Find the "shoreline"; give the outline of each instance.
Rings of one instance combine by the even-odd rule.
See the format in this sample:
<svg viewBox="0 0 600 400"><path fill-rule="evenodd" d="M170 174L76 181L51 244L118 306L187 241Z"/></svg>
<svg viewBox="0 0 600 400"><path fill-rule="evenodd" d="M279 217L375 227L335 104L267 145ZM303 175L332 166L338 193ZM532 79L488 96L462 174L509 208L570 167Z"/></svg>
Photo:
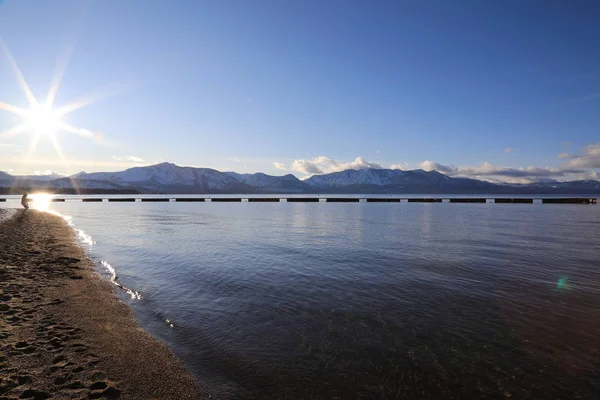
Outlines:
<svg viewBox="0 0 600 400"><path fill-rule="evenodd" d="M61 217L33 210L18 210L7 218L0 213L0 399L74 399L91 398L148 399L202 399L199 384L167 346L152 337L138 325L130 308L118 299L114 285L98 275L92 262L83 249L74 242L75 233Z"/></svg>

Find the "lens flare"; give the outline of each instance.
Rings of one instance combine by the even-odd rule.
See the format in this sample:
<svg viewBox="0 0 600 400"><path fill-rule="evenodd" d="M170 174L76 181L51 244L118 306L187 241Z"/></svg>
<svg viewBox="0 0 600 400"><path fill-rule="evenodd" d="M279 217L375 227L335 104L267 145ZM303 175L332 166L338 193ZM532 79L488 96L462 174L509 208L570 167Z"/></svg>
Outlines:
<svg viewBox="0 0 600 400"><path fill-rule="evenodd" d="M4 41L0 37L0 50L5 56L28 102L29 108L23 108L4 102L0 102L0 110L12 113L23 118L23 122L0 133L0 138L7 138L17 136L27 132L32 134L26 157L27 159L34 152L40 138L44 136L49 138L57 154L63 163L68 167L68 162L64 156L56 134L60 131L75 134L101 144L105 143L101 134L93 132L87 129L74 127L62 121L61 118L72 112L89 105L98 100L109 96L115 93L97 93L72 102L61 107L55 108L54 102L66 67L68 56L59 66L51 83L45 102L40 102L35 96L22 72ZM72 52L71 48L68 55Z"/></svg>
<svg viewBox="0 0 600 400"><path fill-rule="evenodd" d="M61 123L58 113L50 107L43 105L45 106L37 106L31 109L25 118L27 123L35 135L52 135L60 129Z"/></svg>
<svg viewBox="0 0 600 400"><path fill-rule="evenodd" d="M30 203L31 208L41 211L48 212L52 201L55 196L51 194L43 193L35 193L29 196L28 196Z"/></svg>

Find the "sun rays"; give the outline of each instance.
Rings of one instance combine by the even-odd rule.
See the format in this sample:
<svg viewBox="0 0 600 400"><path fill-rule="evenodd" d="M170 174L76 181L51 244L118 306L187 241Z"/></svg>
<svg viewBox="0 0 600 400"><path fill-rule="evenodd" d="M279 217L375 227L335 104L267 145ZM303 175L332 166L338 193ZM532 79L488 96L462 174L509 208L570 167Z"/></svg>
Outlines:
<svg viewBox="0 0 600 400"><path fill-rule="evenodd" d="M0 111L9 112L22 118L23 122L0 133L0 139L11 138L28 132L31 137L26 155L28 159L34 152L40 139L44 137L49 139L56 153L66 167L68 164L57 136L60 131L78 135L85 138L90 139L98 143L103 143L102 135L86 129L75 127L63 121L62 118L72 112L89 105L105 96L95 95L82 98L60 107L55 107L55 101L68 61L72 48L62 62L58 64L48 92L44 101L40 102L35 96L23 74L4 41L0 37L0 52L4 54L28 103L28 108L23 108L4 102L0 102Z"/></svg>

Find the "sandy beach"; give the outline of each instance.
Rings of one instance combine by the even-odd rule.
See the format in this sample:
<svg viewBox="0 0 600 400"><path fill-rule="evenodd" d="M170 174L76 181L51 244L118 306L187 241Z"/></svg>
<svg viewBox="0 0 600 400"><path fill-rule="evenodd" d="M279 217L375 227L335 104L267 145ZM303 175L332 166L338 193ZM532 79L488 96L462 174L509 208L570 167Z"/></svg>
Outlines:
<svg viewBox="0 0 600 400"><path fill-rule="evenodd" d="M0 399L93 399L97 398L142 399L202 399L199 385L168 348L150 336L138 326L130 309L117 298L113 285L101 278L94 270L94 266L81 247L75 243L73 230L60 217L33 210L11 212L0 209Z"/></svg>

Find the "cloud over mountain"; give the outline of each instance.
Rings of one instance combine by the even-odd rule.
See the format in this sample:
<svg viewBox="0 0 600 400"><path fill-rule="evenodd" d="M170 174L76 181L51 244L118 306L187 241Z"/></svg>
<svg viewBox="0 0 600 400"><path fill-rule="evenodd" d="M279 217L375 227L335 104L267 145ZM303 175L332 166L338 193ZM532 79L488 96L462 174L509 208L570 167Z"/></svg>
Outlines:
<svg viewBox="0 0 600 400"><path fill-rule="evenodd" d="M417 164L416 168L426 171L436 171L452 177L462 177L471 178L493 182L522 183L530 183L538 181L597 179L599 175L595 168L600 168L600 144L593 144L584 148L583 154L574 156L567 153L561 153L556 157L570 161L558 166L548 166L508 167L498 166L488 162L484 162L475 166L459 166L444 164L431 160L426 160ZM314 175L327 174L347 170L376 169L409 170L416 167L410 165L406 162L388 165L383 165L377 162L366 161L364 157L358 157L354 160L348 162L336 160L324 156L320 156L309 160L299 159L294 160L289 168L278 162L272 163L276 168L300 173L305 175L302 180Z"/></svg>
<svg viewBox="0 0 600 400"><path fill-rule="evenodd" d="M354 161L346 162L337 161L324 156L320 156L310 160L298 159L293 161L291 168L291 170L311 175L314 174L321 174L344 171L350 169L358 170L368 168L374 168L379 169L383 168L379 163L366 161L363 157L357 157Z"/></svg>
<svg viewBox="0 0 600 400"><path fill-rule="evenodd" d="M119 161L128 161L136 163L146 163L146 159L145 161L143 158L135 156L113 156L113 159Z"/></svg>
<svg viewBox="0 0 600 400"><path fill-rule="evenodd" d="M565 165L566 168L575 168L579 169L586 168L600 168L600 143L595 143L597 144L592 144L585 147L582 155L576 156L572 156L570 161L568 161Z"/></svg>
<svg viewBox="0 0 600 400"><path fill-rule="evenodd" d="M572 166L565 166L557 168L551 167L523 167L517 168L496 166L490 163L485 162L475 167L463 167L448 165L443 165L434 161L425 161L418 166L425 171L434 170L453 177L465 177L495 181L502 181L514 183L527 183L539 180L545 180L559 178L584 179L595 179L592 177L597 176L594 171L590 171Z"/></svg>

